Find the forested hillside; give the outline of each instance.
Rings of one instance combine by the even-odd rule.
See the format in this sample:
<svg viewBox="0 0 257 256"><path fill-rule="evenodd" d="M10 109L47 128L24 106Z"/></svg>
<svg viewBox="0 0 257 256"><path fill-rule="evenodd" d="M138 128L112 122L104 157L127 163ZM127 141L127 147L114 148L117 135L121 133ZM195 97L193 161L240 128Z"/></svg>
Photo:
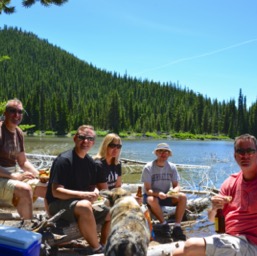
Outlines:
<svg viewBox="0 0 257 256"><path fill-rule="evenodd" d="M205 97L186 88L182 88L174 83L161 84L152 81L135 79L126 75L122 76L118 74L101 70L86 62L51 44L46 40L39 39L36 35L13 28L4 27L0 32L0 56L9 56L11 60L0 61L0 102L16 97L22 101L28 114L24 116L24 123L36 125L36 129L56 131L60 134L76 129L80 124L91 124L97 129L109 130L117 132L124 131L144 132L148 131L173 132L187 132L205 134L223 134L233 137L244 132L248 132L257 135L257 112L256 103L247 110L246 99L240 89L238 103L233 99L221 102Z"/></svg>

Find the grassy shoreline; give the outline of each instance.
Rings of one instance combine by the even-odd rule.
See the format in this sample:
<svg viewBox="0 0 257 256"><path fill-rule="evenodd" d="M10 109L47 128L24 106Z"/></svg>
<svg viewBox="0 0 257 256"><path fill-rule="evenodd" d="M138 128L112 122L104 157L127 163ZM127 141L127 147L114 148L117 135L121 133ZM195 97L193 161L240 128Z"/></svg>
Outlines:
<svg viewBox="0 0 257 256"><path fill-rule="evenodd" d="M120 132L119 135L122 139L129 139L133 140L134 139L167 139L188 140L232 140L228 136L219 134L212 135L210 134L194 134L186 132L186 133L180 132L182 133L171 133L149 132L144 133L124 132ZM36 131L32 134L28 134L28 135L35 136L59 136L53 131ZM106 136L109 132L110 131L104 131L98 130L96 131L97 137L102 137ZM61 136L69 136L67 137L73 136L76 132L77 131L72 131L67 134Z"/></svg>

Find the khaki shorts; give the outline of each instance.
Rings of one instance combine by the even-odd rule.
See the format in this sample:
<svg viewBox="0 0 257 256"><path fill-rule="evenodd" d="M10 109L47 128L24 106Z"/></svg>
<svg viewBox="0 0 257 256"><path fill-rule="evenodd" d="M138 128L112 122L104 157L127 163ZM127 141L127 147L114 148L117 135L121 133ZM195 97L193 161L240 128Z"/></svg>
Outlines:
<svg viewBox="0 0 257 256"><path fill-rule="evenodd" d="M46 187L47 185L47 183L41 183L39 179L34 179L21 181L17 180L2 178L0 178L0 199L6 203L15 205L16 206L18 202L17 199L14 199L13 196L16 184L20 182L24 182L31 186L31 187L34 193L34 189L38 186L42 186ZM10 171L15 171L15 168L6 168ZM38 198L34 198L34 202L36 199Z"/></svg>
<svg viewBox="0 0 257 256"><path fill-rule="evenodd" d="M247 241L247 239L243 236L233 236L226 234L222 234L220 235L215 235L207 237L204 238L206 242L206 256L256 256L257 254L257 245L254 245Z"/></svg>

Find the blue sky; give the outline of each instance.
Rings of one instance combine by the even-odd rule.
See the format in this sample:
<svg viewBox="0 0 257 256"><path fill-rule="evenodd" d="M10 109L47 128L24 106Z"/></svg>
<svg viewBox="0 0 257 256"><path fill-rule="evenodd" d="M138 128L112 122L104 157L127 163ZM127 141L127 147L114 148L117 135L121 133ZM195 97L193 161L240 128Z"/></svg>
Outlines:
<svg viewBox="0 0 257 256"><path fill-rule="evenodd" d="M257 100L257 0L217 0L213 1L207 0L99 0L72 0L60 7L54 6L46 8L38 3L28 9L20 6L21 0L12 0L11 4L17 7L15 14L9 15L4 14L0 15L0 28L4 25L19 27L24 31L31 32L83 60L99 68L124 75L161 82L171 82L214 99L229 101L231 99L238 100L239 91L241 87L243 95L247 97L248 107Z"/></svg>

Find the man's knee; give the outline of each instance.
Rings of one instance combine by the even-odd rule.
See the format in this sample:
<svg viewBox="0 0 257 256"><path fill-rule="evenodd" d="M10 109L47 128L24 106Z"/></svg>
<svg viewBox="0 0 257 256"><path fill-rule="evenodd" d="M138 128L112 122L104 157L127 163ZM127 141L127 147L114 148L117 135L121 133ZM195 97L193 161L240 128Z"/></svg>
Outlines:
<svg viewBox="0 0 257 256"><path fill-rule="evenodd" d="M183 202L187 202L187 198L186 194L182 193L180 193L179 197L179 201Z"/></svg>
<svg viewBox="0 0 257 256"><path fill-rule="evenodd" d="M86 214L93 214L92 204L87 200L79 200L76 204L74 209L75 213L80 215L83 214L83 215Z"/></svg>
<svg viewBox="0 0 257 256"><path fill-rule="evenodd" d="M184 247L184 252L186 256L193 256L197 255L198 256L205 255L205 242L203 238L190 238L185 242Z"/></svg>
<svg viewBox="0 0 257 256"><path fill-rule="evenodd" d="M151 206L158 204L159 204L158 198L152 196L148 196L146 200L147 204Z"/></svg>
<svg viewBox="0 0 257 256"><path fill-rule="evenodd" d="M15 196L22 197L32 197L32 193L33 193L31 186L27 184L24 182L20 182L15 185L15 189L14 192Z"/></svg>

